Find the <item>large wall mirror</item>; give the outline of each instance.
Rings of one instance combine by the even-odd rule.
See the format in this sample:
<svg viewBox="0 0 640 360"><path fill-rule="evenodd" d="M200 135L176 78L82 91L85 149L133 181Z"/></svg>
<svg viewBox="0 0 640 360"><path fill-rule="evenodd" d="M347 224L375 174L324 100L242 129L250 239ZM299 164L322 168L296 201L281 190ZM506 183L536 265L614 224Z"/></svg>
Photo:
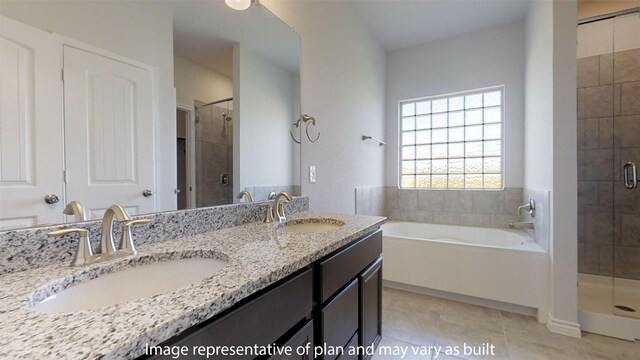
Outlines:
<svg viewBox="0 0 640 360"><path fill-rule="evenodd" d="M267 200L271 194L284 191L300 196L300 162L299 127L291 126L300 118L299 35L257 2L244 11L232 10L222 1L28 1L16 2L0 0L1 70L0 153L0 231L54 223L80 221L81 216L77 206L66 206L76 200L81 206L86 220L100 219L110 204L121 204L131 215L154 212L212 206L248 201L247 197L237 198L241 190L248 190L256 201Z"/></svg>

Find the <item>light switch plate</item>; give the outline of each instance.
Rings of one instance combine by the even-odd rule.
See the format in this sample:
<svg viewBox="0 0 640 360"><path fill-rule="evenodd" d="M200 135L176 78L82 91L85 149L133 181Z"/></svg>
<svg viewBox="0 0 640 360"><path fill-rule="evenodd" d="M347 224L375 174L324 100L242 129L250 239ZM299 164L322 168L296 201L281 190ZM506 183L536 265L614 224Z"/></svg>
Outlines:
<svg viewBox="0 0 640 360"><path fill-rule="evenodd" d="M311 183L315 183L317 182L316 171L316 166L314 165L310 165L309 168L309 182Z"/></svg>

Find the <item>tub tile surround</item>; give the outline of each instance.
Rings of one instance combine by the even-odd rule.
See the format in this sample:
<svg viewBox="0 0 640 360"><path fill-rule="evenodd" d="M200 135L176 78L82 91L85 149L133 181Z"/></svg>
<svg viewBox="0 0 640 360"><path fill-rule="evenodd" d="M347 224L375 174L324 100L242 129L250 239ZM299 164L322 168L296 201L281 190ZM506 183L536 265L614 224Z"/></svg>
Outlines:
<svg viewBox="0 0 640 360"><path fill-rule="evenodd" d="M78 238L75 234L57 238L47 236L48 232L59 229L75 227L89 230L91 242L94 249L99 249L102 221L91 221L82 223L70 223L0 232L0 275L58 263L68 263L72 260L78 245ZM136 216L132 218L148 218L152 222L137 226L132 230L136 246L154 243L236 226L262 220L265 210L259 207L260 202L254 202L185 210L162 212ZM285 205L285 212L291 215L309 210L309 197L299 197ZM117 246L119 242L121 230L118 225L114 224L114 239Z"/></svg>
<svg viewBox="0 0 640 360"><path fill-rule="evenodd" d="M240 300L291 274L316 260L380 226L386 220L382 217L324 214L302 212L289 217L293 220L307 218L331 218L344 222L343 226L331 232L316 234L282 233L258 221L218 230L186 235L174 240L155 243L146 242L138 247L139 256L119 259L75 269L60 262L41 268L12 273L0 276L0 343L0 358L105 359L134 358L143 354L146 344L157 344L194 325L199 323L232 306ZM32 311L27 308L28 299L36 294L40 299L53 290L64 288L102 273L158 258L184 257L185 253L217 257L227 261L227 266L209 278L168 293L99 309L68 314L51 314Z"/></svg>
<svg viewBox="0 0 640 360"><path fill-rule="evenodd" d="M640 279L640 237L640 189L630 191L625 189L622 180L622 167L629 160L640 164L640 48L608 54L578 59L578 225L578 265L580 273L636 279Z"/></svg>
<svg viewBox="0 0 640 360"><path fill-rule="evenodd" d="M387 201L384 187L359 187L355 189L355 194L356 214L365 215L384 216L384 205Z"/></svg>
<svg viewBox="0 0 640 360"><path fill-rule="evenodd" d="M521 217L517 213L517 207L523 204L523 188L506 188L502 190L434 190L422 189L418 190L402 189L395 187L384 187L384 205L385 215L391 220L421 222L452 225L457 225L498 228L508 228L510 221L521 221Z"/></svg>

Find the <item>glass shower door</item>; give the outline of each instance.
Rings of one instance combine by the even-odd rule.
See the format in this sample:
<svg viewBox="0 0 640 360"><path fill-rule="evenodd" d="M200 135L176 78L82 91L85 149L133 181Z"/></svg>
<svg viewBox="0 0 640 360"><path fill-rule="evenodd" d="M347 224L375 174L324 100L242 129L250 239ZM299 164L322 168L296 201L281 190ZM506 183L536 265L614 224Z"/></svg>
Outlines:
<svg viewBox="0 0 640 360"><path fill-rule="evenodd" d="M578 107L577 111L578 151L578 249L579 310L596 313L613 314L614 301L613 296L614 231L613 192L615 176L614 161L615 154L613 134L614 122L614 91L612 67L613 63L613 19L609 19L578 25L578 77L577 81Z"/></svg>
<svg viewBox="0 0 640 360"><path fill-rule="evenodd" d="M614 208L613 285L614 314L624 316L640 318L640 190L637 186L637 167L640 167L640 36L640 12L613 18L614 43L613 64L614 104L614 124L613 128L614 140Z"/></svg>

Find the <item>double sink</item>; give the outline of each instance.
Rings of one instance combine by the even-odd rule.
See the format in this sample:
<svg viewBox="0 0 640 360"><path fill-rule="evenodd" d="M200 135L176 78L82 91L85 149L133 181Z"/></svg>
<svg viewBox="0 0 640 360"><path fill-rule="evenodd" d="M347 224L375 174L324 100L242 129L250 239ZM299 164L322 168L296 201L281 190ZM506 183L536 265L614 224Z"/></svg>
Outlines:
<svg viewBox="0 0 640 360"><path fill-rule="evenodd" d="M227 266L227 260L219 254L211 254L207 256L185 253L174 253L154 257L148 256L139 256L131 259L123 266L108 270L87 281L81 281L74 285L64 288L54 284L65 283L67 279L60 279L44 286L32 295L29 302L32 310L48 313L65 313L103 308L139 299L151 297L173 291L213 276ZM307 218L292 220L276 225L278 230L287 233L310 234L331 232L343 226L345 222L329 218ZM45 292L47 297L38 296Z"/></svg>

